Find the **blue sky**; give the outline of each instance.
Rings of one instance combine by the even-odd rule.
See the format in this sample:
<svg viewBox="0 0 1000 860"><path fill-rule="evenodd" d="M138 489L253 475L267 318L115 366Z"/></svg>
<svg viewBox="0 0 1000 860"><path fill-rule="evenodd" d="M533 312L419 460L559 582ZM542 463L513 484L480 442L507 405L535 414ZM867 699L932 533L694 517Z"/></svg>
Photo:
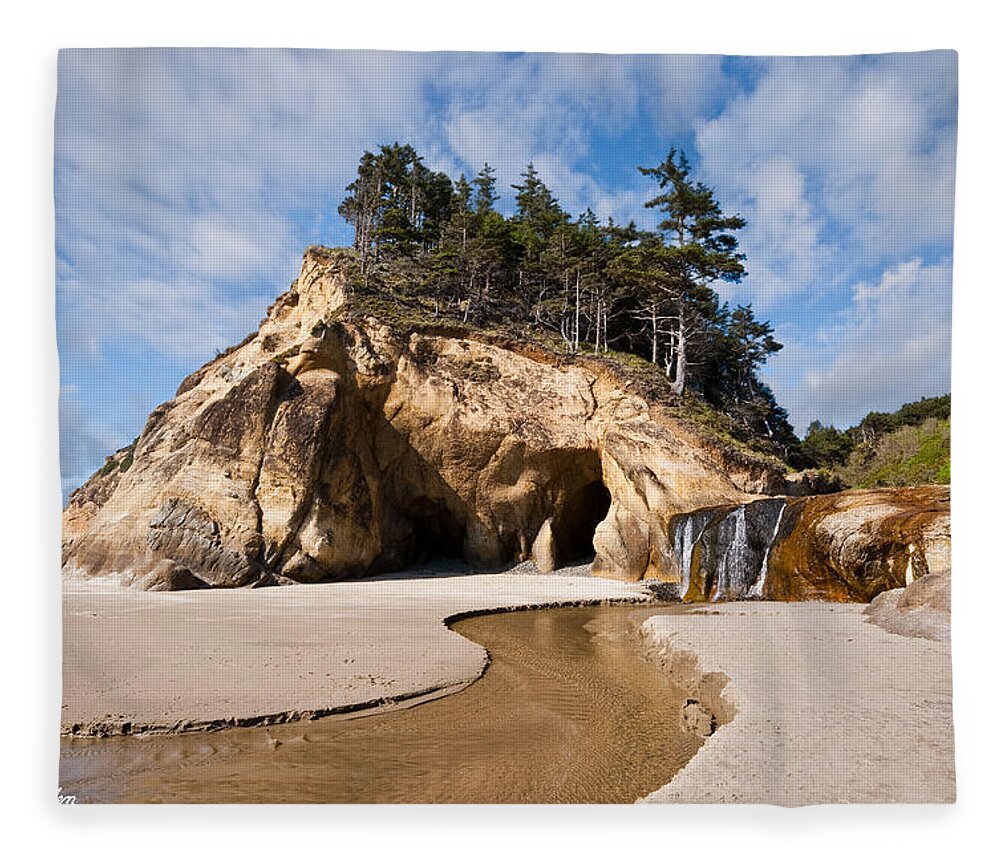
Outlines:
<svg viewBox="0 0 1000 860"><path fill-rule="evenodd" d="M349 244L352 233L335 212L363 151L395 140L412 143L433 169L472 175L487 161L496 167L504 199L530 159L567 210L655 224L655 214L641 207L654 191L635 166L659 163L673 144L687 151L698 177L714 187L725 208L748 219L741 240L750 276L721 292L731 302L752 303L786 345L764 374L801 432L813 418L846 427L870 411L950 390L951 274L958 59L950 52L819 58L204 50L71 50L60 53L56 128L57 306L61 375L61 453L64 493L80 484L111 452L137 436L150 409L171 396L183 376L257 326L268 304L294 280L302 250L308 243Z"/></svg>

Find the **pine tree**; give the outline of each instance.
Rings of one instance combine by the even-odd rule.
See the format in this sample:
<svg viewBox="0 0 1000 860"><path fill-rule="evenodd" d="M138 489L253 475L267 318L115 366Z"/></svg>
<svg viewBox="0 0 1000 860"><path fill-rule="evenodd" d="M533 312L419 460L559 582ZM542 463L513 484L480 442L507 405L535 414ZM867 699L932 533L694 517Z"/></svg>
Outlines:
<svg viewBox="0 0 1000 860"><path fill-rule="evenodd" d="M549 239L557 226L567 220L567 216L550 190L539 177L533 163L529 162L521 176L524 182L510 186L518 192L515 197L517 208L514 220L524 225L531 237L529 251L533 251Z"/></svg>
<svg viewBox="0 0 1000 860"><path fill-rule="evenodd" d="M568 223L568 217L541 178L530 161L522 175L523 183L511 185L517 193L515 199L517 208L513 218L513 239L523 248L522 259L517 273L518 291L523 296L528 296L535 322L544 326L543 305L552 298L552 292L564 279L565 272L553 273L546 269L545 260L547 246L560 226Z"/></svg>
<svg viewBox="0 0 1000 860"><path fill-rule="evenodd" d="M658 226L662 234L662 242L648 246L646 282L666 300L670 317L667 359L672 378L671 387L676 394L683 394L687 383L690 344L701 332L706 321L705 310L711 303L711 284L719 280L737 282L744 277L743 255L736 252L738 241L732 232L746 226L743 217L723 215L712 190L700 182L691 182L689 164L684 154L671 149L665 161L655 168L638 167L640 172L655 179L663 192L644 204L649 208L657 208L667 216Z"/></svg>
<svg viewBox="0 0 1000 860"><path fill-rule="evenodd" d="M494 169L486 162L473 181L476 190L475 195L475 210L477 214L483 215L494 210L494 205L500 196L496 193L496 177Z"/></svg>
<svg viewBox="0 0 1000 860"><path fill-rule="evenodd" d="M360 254L362 271L367 277L369 255L374 246L380 206L383 194L383 181L378 160L372 152L365 151L360 160L357 178L347 187L348 195L340 205L338 209L339 214L355 227L354 249Z"/></svg>

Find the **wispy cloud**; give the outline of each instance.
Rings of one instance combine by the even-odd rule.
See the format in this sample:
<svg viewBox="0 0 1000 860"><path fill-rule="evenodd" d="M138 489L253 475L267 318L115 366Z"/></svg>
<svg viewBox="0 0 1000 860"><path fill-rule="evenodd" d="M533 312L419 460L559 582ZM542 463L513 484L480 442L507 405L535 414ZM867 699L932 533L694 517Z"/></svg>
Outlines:
<svg viewBox="0 0 1000 860"><path fill-rule="evenodd" d="M64 387L60 401L60 464L62 491L65 497L85 481L106 456L125 444L124 438L113 430L101 424L100 419L84 408L72 392Z"/></svg>
<svg viewBox="0 0 1000 860"><path fill-rule="evenodd" d="M762 72L751 90L735 96L717 116L699 126L697 147L708 181L718 186L729 204L749 217L745 246L752 262L747 287L760 306L774 307L777 302L799 294L843 288L853 272L876 268L933 248L946 253L952 236L956 107L956 56L948 52L877 57L791 58L761 61Z"/></svg>

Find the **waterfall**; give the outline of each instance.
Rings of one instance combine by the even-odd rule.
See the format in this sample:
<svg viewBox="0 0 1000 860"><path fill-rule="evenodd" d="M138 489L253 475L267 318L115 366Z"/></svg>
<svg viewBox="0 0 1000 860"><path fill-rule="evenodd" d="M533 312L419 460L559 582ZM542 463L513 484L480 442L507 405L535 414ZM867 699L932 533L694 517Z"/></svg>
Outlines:
<svg viewBox="0 0 1000 860"><path fill-rule="evenodd" d="M763 597L763 592L766 580L768 564L770 556L771 548L774 544L778 536L787 505L783 500L780 510L771 538L767 546L757 579L751 588L748 593L748 597L759 598Z"/></svg>
<svg viewBox="0 0 1000 860"><path fill-rule="evenodd" d="M690 517L686 520L681 540L681 549L679 554L682 560L681 570L682 574L681 591L681 598L686 594L690 583L690 575L695 542L700 536L700 531L696 538L695 533L695 517Z"/></svg>
<svg viewBox="0 0 1000 860"><path fill-rule="evenodd" d="M675 554L679 561L681 580L679 588L679 595L682 600L690 588L695 547L701 539L704 530L714 513L713 509L703 509L675 518L674 523L681 523L680 527L675 528L674 537L674 546Z"/></svg>
<svg viewBox="0 0 1000 860"><path fill-rule="evenodd" d="M730 596L739 596L744 572L749 560L749 547L747 539L746 516L746 505L741 505L726 517L720 530L726 534L728 539L718 569L717 578L709 600L715 601Z"/></svg>
<svg viewBox="0 0 1000 860"><path fill-rule="evenodd" d="M783 498L759 500L741 505L700 509L674 517L671 524L674 548L681 576L680 593L683 598L693 586L705 599L712 601L745 599L763 596L770 550L779 533L786 506Z"/></svg>

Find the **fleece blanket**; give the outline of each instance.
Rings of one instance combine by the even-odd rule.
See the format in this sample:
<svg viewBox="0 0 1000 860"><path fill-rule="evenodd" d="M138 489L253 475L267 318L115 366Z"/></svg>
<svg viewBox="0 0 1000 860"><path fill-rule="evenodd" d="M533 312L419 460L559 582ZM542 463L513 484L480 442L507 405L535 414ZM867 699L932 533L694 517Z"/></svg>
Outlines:
<svg viewBox="0 0 1000 860"><path fill-rule="evenodd" d="M854 803L951 803L955 797L950 644L950 322L958 60L953 51L833 57L774 57L262 50L72 49L60 53L54 154L63 498L63 692L59 797L65 803Z"/></svg>

